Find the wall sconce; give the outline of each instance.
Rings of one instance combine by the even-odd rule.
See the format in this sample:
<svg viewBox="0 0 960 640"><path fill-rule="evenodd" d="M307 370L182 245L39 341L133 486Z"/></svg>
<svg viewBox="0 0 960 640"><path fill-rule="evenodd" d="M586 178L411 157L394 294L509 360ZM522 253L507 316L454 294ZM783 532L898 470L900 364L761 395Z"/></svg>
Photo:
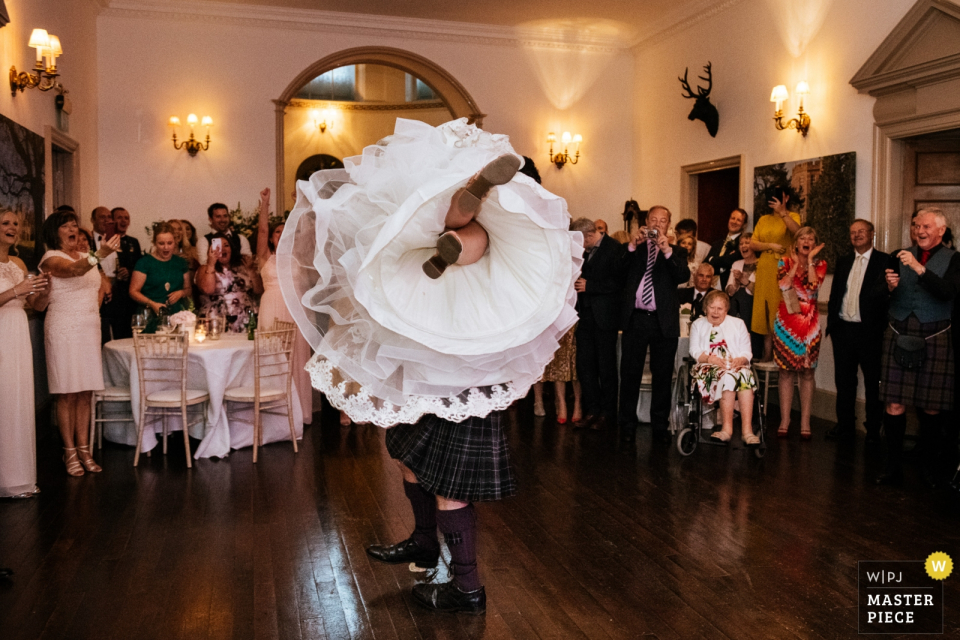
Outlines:
<svg viewBox="0 0 960 640"><path fill-rule="evenodd" d="M178 116L172 116L169 121L169 125L175 129L172 138L175 149L185 148L191 157L195 157L200 150L208 150L210 142L209 128L212 126L212 120L210 116L204 116L201 123L206 129L206 135L205 144L201 144L201 142L195 138L194 128L198 122L198 117L194 114L189 114L187 118L187 122L190 127L190 138L178 144L176 130L181 124Z"/></svg>
<svg viewBox="0 0 960 640"><path fill-rule="evenodd" d="M29 88L36 88L42 91L57 89L60 94L67 92L56 79L58 75L56 63L56 58L63 53L59 38L54 35L49 35L45 29L33 29L28 46L36 49L37 59L35 66L36 74L25 72L18 73L15 66L11 66L9 77L12 95L16 96L18 91L22 92Z"/></svg>
<svg viewBox="0 0 960 640"><path fill-rule="evenodd" d="M563 146L564 144L563 153L553 154L553 144L557 141L554 132L548 133L547 141L550 145L549 155L552 162L560 169L566 164L577 164L580 153L580 145L583 137L579 134L573 136L568 132L563 132L561 139ZM576 143L577 147L572 160L568 152L568 145L572 142Z"/></svg>
<svg viewBox="0 0 960 640"><path fill-rule="evenodd" d="M795 129L805 137L807 135L811 122L809 115L804 112L803 103L803 99L805 95L809 94L809 85L804 81L800 81L796 88L796 93L799 97L799 102L798 116L786 122L783 121L783 116L782 107L783 103L789 99L789 94L785 85L779 85L774 88L771 95L771 102L776 103L776 109L774 117L775 125L778 130L785 130L791 128Z"/></svg>
<svg viewBox="0 0 960 640"><path fill-rule="evenodd" d="M319 130L322 135L329 127L332 131L333 121L333 112L329 109L325 109L322 111L314 109L310 111L310 115L315 127Z"/></svg>

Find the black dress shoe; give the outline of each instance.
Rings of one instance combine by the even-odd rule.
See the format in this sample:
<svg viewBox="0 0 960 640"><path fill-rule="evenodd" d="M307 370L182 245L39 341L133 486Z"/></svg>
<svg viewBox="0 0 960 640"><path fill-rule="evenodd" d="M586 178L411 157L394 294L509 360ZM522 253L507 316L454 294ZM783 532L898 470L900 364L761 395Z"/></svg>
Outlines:
<svg viewBox="0 0 960 640"><path fill-rule="evenodd" d="M606 426L608 422L606 416L601 415L597 417L590 422L589 427L592 431L599 431L603 430Z"/></svg>
<svg viewBox="0 0 960 640"><path fill-rule="evenodd" d="M0 568L0 579L7 578L11 577L13 575L13 571L10 569L4 568Z"/></svg>
<svg viewBox="0 0 960 640"><path fill-rule="evenodd" d="M903 485L903 477L902 472L886 472L875 478L875 484L879 485L898 486Z"/></svg>
<svg viewBox="0 0 960 640"><path fill-rule="evenodd" d="M439 543L435 549L424 549L412 539L408 539L391 546L375 545L369 547L365 550L369 556L381 562L388 564L403 564L413 562L417 567L430 569L437 566L440 553Z"/></svg>
<svg viewBox="0 0 960 640"><path fill-rule="evenodd" d="M855 439L855 428L838 425L836 425L828 430L825 435L827 440L846 441Z"/></svg>
<svg viewBox="0 0 960 640"><path fill-rule="evenodd" d="M575 429L587 428L596 418L595 414L591 414L584 416L579 422L574 420L573 424L574 428Z"/></svg>
<svg viewBox="0 0 960 640"><path fill-rule="evenodd" d="M463 592L451 582L439 584L418 584L414 586L412 593L415 600L421 605L431 610L441 612L462 612L474 615L480 615L485 614L486 606L485 589L481 587L475 591Z"/></svg>

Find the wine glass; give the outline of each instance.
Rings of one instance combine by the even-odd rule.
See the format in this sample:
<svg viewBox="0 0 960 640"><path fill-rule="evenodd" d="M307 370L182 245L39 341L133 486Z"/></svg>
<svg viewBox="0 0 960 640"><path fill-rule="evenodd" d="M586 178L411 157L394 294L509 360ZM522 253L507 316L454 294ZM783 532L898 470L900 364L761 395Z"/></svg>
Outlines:
<svg viewBox="0 0 960 640"><path fill-rule="evenodd" d="M173 327L170 320L170 316L167 314L161 314L159 318L157 332L159 333L168 334L173 331Z"/></svg>
<svg viewBox="0 0 960 640"><path fill-rule="evenodd" d="M131 327L133 332L138 334L143 332L146 326L147 322L146 315L143 313L135 313L131 319Z"/></svg>

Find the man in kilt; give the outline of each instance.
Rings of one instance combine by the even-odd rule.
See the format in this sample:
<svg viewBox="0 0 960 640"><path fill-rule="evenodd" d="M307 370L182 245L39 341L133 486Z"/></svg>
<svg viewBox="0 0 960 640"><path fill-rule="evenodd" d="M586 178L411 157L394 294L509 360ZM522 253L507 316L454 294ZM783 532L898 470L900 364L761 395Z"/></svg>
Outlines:
<svg viewBox="0 0 960 640"><path fill-rule="evenodd" d="M427 414L415 424L401 424L387 430L385 440L390 456L397 460L403 477L404 491L413 509L415 528L409 538L391 546L375 545L367 548L368 556L388 564L414 563L420 568L436 568L440 555L437 528L442 532L451 554L453 579L443 584L418 583L413 590L414 599L429 610L485 614L485 592L477 573L477 526L473 502L498 500L516 494L516 481L510 460L500 412L494 412L483 418L472 417L458 423Z"/></svg>
<svg viewBox="0 0 960 640"><path fill-rule="evenodd" d="M960 289L960 254L941 244L948 223L941 209L927 207L918 213L914 222L918 245L895 252L885 275L886 289L890 292L889 323L884 336L880 398L885 404L884 424L887 449L887 471L876 479L877 484L902 484L902 456L907 404L916 407L919 421L919 442L924 479L931 486L938 485L942 470L939 459L948 430L947 415L954 407L954 386L955 366L951 332L951 317L954 301Z"/></svg>

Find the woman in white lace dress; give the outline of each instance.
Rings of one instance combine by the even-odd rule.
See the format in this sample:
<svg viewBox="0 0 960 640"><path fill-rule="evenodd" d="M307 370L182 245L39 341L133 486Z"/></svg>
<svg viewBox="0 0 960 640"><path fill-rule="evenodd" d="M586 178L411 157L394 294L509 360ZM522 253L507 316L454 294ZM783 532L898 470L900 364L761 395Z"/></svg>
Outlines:
<svg viewBox="0 0 960 640"><path fill-rule="evenodd" d="M284 222L279 222L271 227L269 221L270 188L265 188L260 194L259 228L257 238L257 257L263 288L259 309L258 326L265 330L270 330L275 320L293 323L293 319L284 302L280 289L276 266L276 248L284 228ZM298 328L293 351L293 380L300 402L304 425L312 422L313 407L310 377L304 368L311 354L310 347Z"/></svg>
<svg viewBox="0 0 960 640"><path fill-rule="evenodd" d="M39 492L36 483L36 459L32 349L24 305L30 306L37 297L47 290L47 277L26 278L26 267L20 259L9 254L18 239L20 217L11 211L2 211L0 215L0 333L3 345L0 349L0 370L6 374L0 399L0 497L28 498Z"/></svg>
<svg viewBox="0 0 960 640"><path fill-rule="evenodd" d="M77 248L79 229L77 215L68 211L58 211L48 217L43 226L43 240L48 249L40 261L40 268L51 277L44 331L49 391L56 396L57 421L64 444L64 460L69 476L82 476L85 469L90 472L102 471L91 455L88 443L91 391L104 389L100 343L100 322L98 300L101 279L97 264L119 248L120 235L105 241L97 251L84 255Z"/></svg>

